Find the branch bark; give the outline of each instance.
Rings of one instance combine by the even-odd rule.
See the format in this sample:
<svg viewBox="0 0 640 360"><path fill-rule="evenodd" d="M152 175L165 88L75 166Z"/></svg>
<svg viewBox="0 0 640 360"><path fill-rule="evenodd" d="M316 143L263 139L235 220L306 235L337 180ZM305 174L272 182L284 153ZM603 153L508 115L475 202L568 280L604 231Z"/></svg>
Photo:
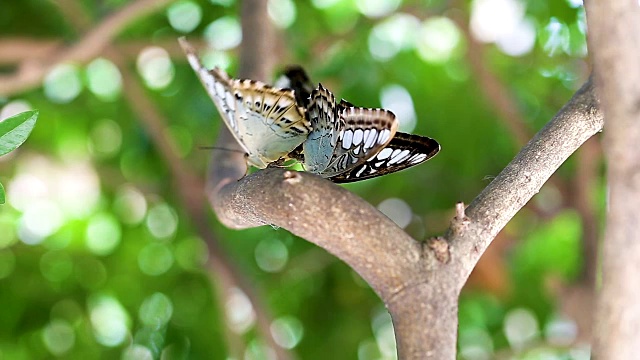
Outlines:
<svg viewBox="0 0 640 360"><path fill-rule="evenodd" d="M640 138L640 66L640 8L636 0L620 0L596 1L590 0L586 5L589 28L589 47L593 57L596 80L607 119L604 152L608 164L607 175L609 187L609 204L603 249L602 272L602 287L599 295L596 316L594 359L629 359L637 357L637 347L640 336L640 291L636 277L640 270L640 233L637 228L640 221L635 201L640 198L640 156L637 149Z"/></svg>

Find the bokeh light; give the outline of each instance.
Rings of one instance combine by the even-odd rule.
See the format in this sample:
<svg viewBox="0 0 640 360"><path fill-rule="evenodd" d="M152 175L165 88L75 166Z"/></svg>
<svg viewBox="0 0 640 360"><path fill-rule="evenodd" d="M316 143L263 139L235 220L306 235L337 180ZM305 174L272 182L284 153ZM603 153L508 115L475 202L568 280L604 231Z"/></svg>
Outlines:
<svg viewBox="0 0 640 360"><path fill-rule="evenodd" d="M384 86L381 90L380 100L383 108L392 111L396 116L399 122L399 131L412 133L415 128L417 120L412 98L408 91L400 85L394 84Z"/></svg>
<svg viewBox="0 0 640 360"><path fill-rule="evenodd" d="M95 295L89 299L89 313L95 339L102 345L110 347L114 347L123 343L129 334L130 318L126 311L117 299L113 297L105 295Z"/></svg>
<svg viewBox="0 0 640 360"><path fill-rule="evenodd" d="M404 228L411 222L413 214L411 209L409 205L403 200L396 198L390 198L381 202L378 206L378 210L384 214L397 224L399 227Z"/></svg>
<svg viewBox="0 0 640 360"><path fill-rule="evenodd" d="M123 185L117 190L113 205L115 213L119 216L119 220L125 224L134 225L141 223L145 219L147 212L147 202L144 196L141 192L131 185Z"/></svg>
<svg viewBox="0 0 640 360"><path fill-rule="evenodd" d="M522 308L516 308L507 313L504 320L504 333L511 347L516 350L522 349L536 339L539 335L539 331L538 322L534 314L530 310Z"/></svg>
<svg viewBox="0 0 640 360"><path fill-rule="evenodd" d="M419 21L415 16L408 14L400 13L389 16L374 26L369 34L368 41L369 51L374 58L381 61L389 60L402 50L413 48L420 25Z"/></svg>
<svg viewBox="0 0 640 360"><path fill-rule="evenodd" d="M277 272L283 269L288 260L288 251L284 243L276 238L268 238L263 240L256 246L255 253L256 262L261 269L267 272Z"/></svg>
<svg viewBox="0 0 640 360"><path fill-rule="evenodd" d="M423 21L416 43L416 48L420 57L426 62L438 64L444 63L451 59L456 54L456 50L459 48L462 38L460 31L452 20L445 17L434 17Z"/></svg>
<svg viewBox="0 0 640 360"><path fill-rule="evenodd" d="M57 319L50 322L42 331L42 339L47 349L53 355L58 356L62 356L74 346L75 340L75 333L72 325L63 320Z"/></svg>
<svg viewBox="0 0 640 360"><path fill-rule="evenodd" d="M142 345L138 344L132 344L132 345L123 350L121 358L123 360L153 360L154 358L152 351L146 347Z"/></svg>
<svg viewBox="0 0 640 360"><path fill-rule="evenodd" d="M67 103L75 99L80 93L82 89L82 82L77 68L74 65L62 63L53 67L46 76L43 84L45 95L52 101L56 103Z"/></svg>
<svg viewBox="0 0 640 360"><path fill-rule="evenodd" d="M277 27L282 28L287 28L291 26L294 22L296 18L296 8L295 3L291 0L268 0L268 14L271 20Z"/></svg>
<svg viewBox="0 0 640 360"><path fill-rule="evenodd" d="M159 203L150 208L146 220L146 224L148 229L152 235L159 239L166 239L172 237L177 230L178 220L176 212L166 203Z"/></svg>
<svg viewBox="0 0 640 360"><path fill-rule="evenodd" d="M254 324L256 319L256 315L252 305L249 299L244 292L237 288L231 288L227 299L225 303L225 312L229 326L236 334L242 334L249 330Z"/></svg>
<svg viewBox="0 0 640 360"><path fill-rule="evenodd" d="M141 51L137 59L137 69L147 86L152 89L163 89L169 85L173 79L175 71L174 66L166 50L162 48L154 46L150 46Z"/></svg>
<svg viewBox="0 0 640 360"><path fill-rule="evenodd" d="M489 360L494 358L493 349L493 342L491 336L486 330L475 327L467 328L461 331L459 335L459 341L460 355L462 359L473 360Z"/></svg>
<svg viewBox="0 0 640 360"><path fill-rule="evenodd" d="M108 213L99 213L92 216L89 220L86 231L86 244L88 249L93 253L97 255L106 255L112 253L121 241L121 231L120 224L114 216Z"/></svg>
<svg viewBox="0 0 640 360"><path fill-rule="evenodd" d="M99 98L106 101L111 101L117 98L121 91L122 85L122 78L119 69L109 60L103 58L99 58L92 61L87 67L86 72L89 90Z"/></svg>
<svg viewBox="0 0 640 360"><path fill-rule="evenodd" d="M88 147L90 152L97 157L102 158L112 157L118 153L122 144L122 131L118 123L110 119L105 118L96 121L90 132L88 140Z"/></svg>
<svg viewBox="0 0 640 360"><path fill-rule="evenodd" d="M0 121L12 116L32 109L31 105L28 101L17 99L19 100L14 100L7 103L0 109ZM3 157L0 157L1 162Z"/></svg>
<svg viewBox="0 0 640 360"><path fill-rule="evenodd" d="M170 24L174 29L182 33L188 33L194 30L200 23L202 19L202 9L199 4L188 0L184 0L173 3L167 8L167 17Z"/></svg>
<svg viewBox="0 0 640 360"><path fill-rule="evenodd" d="M161 293L155 293L143 301L139 311L139 318L144 325L157 330L166 325L169 321L173 313L173 306L170 299L165 295Z"/></svg>
<svg viewBox="0 0 640 360"><path fill-rule="evenodd" d="M355 0L356 5L360 12L364 15L371 18L376 18L385 16L390 14L396 10L400 5L402 0Z"/></svg>
<svg viewBox="0 0 640 360"><path fill-rule="evenodd" d="M225 16L227 17L222 17L214 21L207 26L204 31L204 36L207 42L216 50L228 50L236 47L242 42L242 30L239 22L236 17Z"/></svg>
<svg viewBox="0 0 640 360"><path fill-rule="evenodd" d="M297 345L302 339L304 332L303 324L296 318L292 316L284 316L273 321L270 327L270 330L275 342L280 346L286 349L291 349L297 346Z"/></svg>

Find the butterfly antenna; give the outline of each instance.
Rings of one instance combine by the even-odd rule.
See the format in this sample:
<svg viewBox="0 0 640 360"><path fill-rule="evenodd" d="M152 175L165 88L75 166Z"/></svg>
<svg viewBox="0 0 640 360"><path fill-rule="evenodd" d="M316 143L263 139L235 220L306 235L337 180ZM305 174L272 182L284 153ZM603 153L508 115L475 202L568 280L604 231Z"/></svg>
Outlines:
<svg viewBox="0 0 640 360"><path fill-rule="evenodd" d="M241 150L224 148L220 147L212 146L199 146L198 149L201 150L215 150L233 152L245 154L245 151Z"/></svg>

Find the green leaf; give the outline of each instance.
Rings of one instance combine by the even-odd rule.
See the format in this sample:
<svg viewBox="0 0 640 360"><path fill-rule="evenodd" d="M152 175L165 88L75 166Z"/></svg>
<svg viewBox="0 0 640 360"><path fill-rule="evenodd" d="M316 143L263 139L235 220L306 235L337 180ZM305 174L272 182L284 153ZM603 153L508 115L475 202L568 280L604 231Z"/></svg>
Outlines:
<svg viewBox="0 0 640 360"><path fill-rule="evenodd" d="M4 204L5 202L5 193L4 188L1 182L0 184L0 205Z"/></svg>
<svg viewBox="0 0 640 360"><path fill-rule="evenodd" d="M20 146L28 137L35 125L38 114L38 110L30 110L32 111L27 111L8 118L0 122L0 156L4 155Z"/></svg>

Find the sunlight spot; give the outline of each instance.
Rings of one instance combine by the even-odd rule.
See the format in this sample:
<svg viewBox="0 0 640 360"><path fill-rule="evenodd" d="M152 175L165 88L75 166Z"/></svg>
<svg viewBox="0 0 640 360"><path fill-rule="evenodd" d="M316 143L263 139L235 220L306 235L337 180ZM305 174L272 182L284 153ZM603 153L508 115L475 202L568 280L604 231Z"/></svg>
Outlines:
<svg viewBox="0 0 640 360"><path fill-rule="evenodd" d="M368 17L373 18L378 18L389 14L395 11L399 6L402 0L355 0L356 5L362 14Z"/></svg>
<svg viewBox="0 0 640 360"><path fill-rule="evenodd" d="M521 56L530 52L534 47L536 36L536 31L534 22L529 19L525 18L515 26L510 33L504 35L497 39L496 44L499 49L506 54L512 56Z"/></svg>
<svg viewBox="0 0 640 360"><path fill-rule="evenodd" d="M137 69L148 87L156 90L165 88L170 84L174 77L174 66L166 50L160 47L154 46L150 46L141 51L137 59Z"/></svg>
<svg viewBox="0 0 640 360"><path fill-rule="evenodd" d="M312 0L312 2L313 6L319 9L323 9L328 8L336 4L342 0Z"/></svg>
<svg viewBox="0 0 640 360"><path fill-rule="evenodd" d="M202 54L202 61L205 66L209 69L216 67L218 67L226 71L230 66L232 62L230 57L227 52L213 49L206 49Z"/></svg>
<svg viewBox="0 0 640 360"><path fill-rule="evenodd" d="M82 82L77 68L74 65L62 63L55 66L45 77L43 85L45 94L51 101L58 103L68 103L77 97L80 93L82 89Z"/></svg>
<svg viewBox="0 0 640 360"><path fill-rule="evenodd" d="M572 319L561 317L553 317L545 326L544 331L546 340L554 346L563 347L567 347L574 343L578 334L577 324Z"/></svg>
<svg viewBox="0 0 640 360"><path fill-rule="evenodd" d="M290 0L268 0L268 14L273 24L282 29L290 27L294 22L296 18L296 8L294 3Z"/></svg>
<svg viewBox="0 0 640 360"><path fill-rule="evenodd" d="M101 256L110 254L117 247L121 240L121 230L120 225L114 216L108 213L101 213L95 215L89 220L86 231L86 244L89 250L93 253Z"/></svg>
<svg viewBox="0 0 640 360"><path fill-rule="evenodd" d="M147 212L147 203L143 194L133 186L129 185L124 185L117 190L114 202L114 211L119 217L121 222L131 225L136 225L143 221Z"/></svg>
<svg viewBox="0 0 640 360"><path fill-rule="evenodd" d="M154 358L153 354L150 349L142 345L138 344L132 344L132 345L124 349L122 355L121 360L153 360Z"/></svg>
<svg viewBox="0 0 640 360"><path fill-rule="evenodd" d="M512 349L517 350L522 349L533 341L538 337L538 322L534 314L530 310L522 308L517 308L508 312L504 320L504 333Z"/></svg>
<svg viewBox="0 0 640 360"><path fill-rule="evenodd" d="M274 350L262 341L257 339L253 339L249 344L246 349L244 355L244 360L276 360L277 358Z"/></svg>
<svg viewBox="0 0 640 360"><path fill-rule="evenodd" d="M570 46L570 31L568 27L557 19L552 17L549 22L542 31L542 36L543 48L547 55L552 56L556 55L560 52L568 53Z"/></svg>
<svg viewBox="0 0 640 360"><path fill-rule="evenodd" d="M375 25L372 29L368 38L368 43L369 51L376 60L384 61L393 57L401 50L413 48L420 25L419 20L413 15L400 13L392 15Z"/></svg>
<svg viewBox="0 0 640 360"><path fill-rule="evenodd" d="M7 103L0 111L0 121L12 116L32 109L32 107L30 103L24 100L14 100Z"/></svg>
<svg viewBox="0 0 640 360"><path fill-rule="evenodd" d="M30 204L22 216L18 232L20 240L26 244L33 245L38 244L46 238L56 232L62 225L64 221L60 208L52 201L48 200L40 200L40 201Z"/></svg>
<svg viewBox="0 0 640 360"><path fill-rule="evenodd" d="M147 227L152 235L160 239L164 239L172 237L175 233L177 229L178 221L177 215L173 209L165 203L161 203L153 206L148 212L146 222Z"/></svg>
<svg viewBox="0 0 640 360"><path fill-rule="evenodd" d="M234 4L235 2L235 0L210 0L211 3L216 5L220 5L226 7L228 7Z"/></svg>
<svg viewBox="0 0 640 360"><path fill-rule="evenodd" d="M460 354L463 360L489 360L493 358L493 352L494 346L490 335L485 330L476 328L467 329L461 330L459 337Z"/></svg>
<svg viewBox="0 0 640 360"><path fill-rule="evenodd" d="M228 50L236 47L242 42L242 32L240 24L235 17L227 16L226 17L222 17L210 23L204 30L204 36L207 42L216 50Z"/></svg>
<svg viewBox="0 0 640 360"><path fill-rule="evenodd" d="M403 87L396 84L392 84L384 87L381 91L380 100L383 108L390 110L395 114L399 122L399 131L408 132L412 132L415 128L417 120L413 102L410 93Z"/></svg>
<svg viewBox="0 0 640 360"><path fill-rule="evenodd" d="M378 206L378 210L384 214L397 224L399 227L404 228L411 222L412 216L412 211L409 205L404 201L400 199L394 198L390 198L381 202Z"/></svg>
<svg viewBox="0 0 640 360"><path fill-rule="evenodd" d="M229 292L229 296L226 301L225 306L225 311L229 326L231 330L238 334L242 334L249 330L254 325L256 317L253 307L248 297L239 288L232 288Z"/></svg>
<svg viewBox="0 0 640 360"><path fill-rule="evenodd" d="M303 337L304 329L302 323L296 318L292 316L284 316L273 321L270 327L270 330L275 342L280 346L286 349L294 349Z"/></svg>
<svg viewBox="0 0 640 360"><path fill-rule="evenodd" d="M121 345L126 339L129 334L129 328L130 320L126 311L120 303L114 298L110 296L98 295L89 299L89 309L90 319L93 330L94 336L97 342L105 346L114 347Z"/></svg>
<svg viewBox="0 0 640 360"><path fill-rule="evenodd" d="M42 331L42 339L48 351L55 356L61 356L68 352L75 345L75 335L73 327L66 321L58 319L55 319L48 324Z"/></svg>
<svg viewBox="0 0 640 360"><path fill-rule="evenodd" d="M277 272L283 269L288 260L288 249L279 239L264 239L255 247L255 258L258 265L261 269L267 272Z"/></svg>
<svg viewBox="0 0 640 360"><path fill-rule="evenodd" d="M157 292L145 299L141 306L139 312L139 318L144 325L156 330L160 329L168 323L173 313L173 306L170 299L165 295L159 292Z"/></svg>
<svg viewBox="0 0 640 360"><path fill-rule="evenodd" d="M566 0L570 7L575 8L577 8L583 6L583 0ZM640 4L640 1L639 2Z"/></svg>
<svg viewBox="0 0 640 360"><path fill-rule="evenodd" d="M119 69L110 61L103 58L99 58L92 61L86 68L86 72L89 90L100 99L106 101L112 101L116 99L121 92L122 84L122 78Z"/></svg>
<svg viewBox="0 0 640 360"><path fill-rule="evenodd" d="M174 29L180 32L185 33L191 32L199 25L202 18L202 10L199 4L192 1L184 0L171 4L167 10L167 17L170 24Z"/></svg>
<svg viewBox="0 0 640 360"><path fill-rule="evenodd" d="M90 132L88 145L90 153L99 157L110 157L116 155L119 151L122 144L122 131L118 123L110 119L102 119L96 121Z"/></svg>
<svg viewBox="0 0 640 360"><path fill-rule="evenodd" d="M419 55L424 61L438 64L447 62L454 54L461 42L462 38L459 30L453 21L445 17L435 17L427 20L422 24L416 44L416 47Z"/></svg>
<svg viewBox="0 0 640 360"><path fill-rule="evenodd" d="M376 341L379 350L385 359L396 358L396 344L391 316L385 308L378 308L373 317L372 322L372 328Z"/></svg>
<svg viewBox="0 0 640 360"><path fill-rule="evenodd" d="M470 25L473 36L480 41L488 43L497 41L498 39L511 34L521 21L524 15L525 9L523 4L517 0L474 0L472 5Z"/></svg>

